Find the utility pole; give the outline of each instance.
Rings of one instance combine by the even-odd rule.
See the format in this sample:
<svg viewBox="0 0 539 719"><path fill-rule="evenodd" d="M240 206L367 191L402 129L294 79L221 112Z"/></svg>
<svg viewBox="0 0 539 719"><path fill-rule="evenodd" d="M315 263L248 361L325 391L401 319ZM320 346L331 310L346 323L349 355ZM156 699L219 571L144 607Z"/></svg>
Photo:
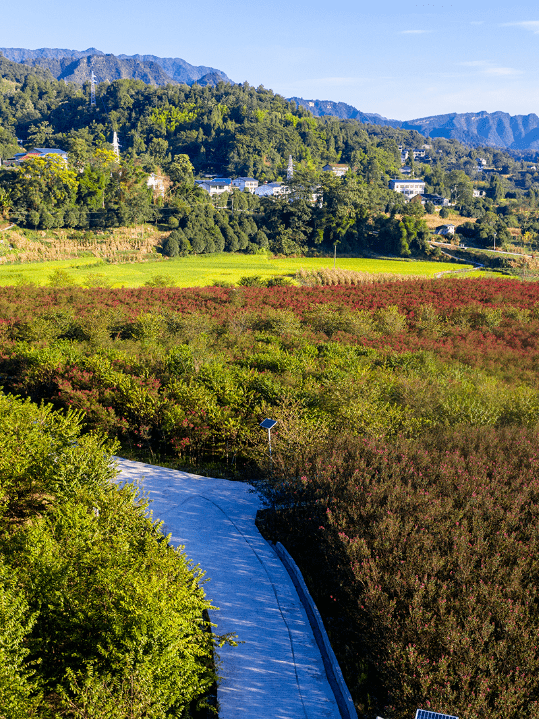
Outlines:
<svg viewBox="0 0 539 719"><path fill-rule="evenodd" d="M269 452L270 468L272 468L272 459L271 436L271 430L277 422L269 418L267 418L261 422L259 426L262 428L267 429L268 433L268 442Z"/></svg>
<svg viewBox="0 0 539 719"><path fill-rule="evenodd" d="M96 105L96 101L95 88L96 78L94 73L92 69L91 76L91 94L90 103L91 107Z"/></svg>

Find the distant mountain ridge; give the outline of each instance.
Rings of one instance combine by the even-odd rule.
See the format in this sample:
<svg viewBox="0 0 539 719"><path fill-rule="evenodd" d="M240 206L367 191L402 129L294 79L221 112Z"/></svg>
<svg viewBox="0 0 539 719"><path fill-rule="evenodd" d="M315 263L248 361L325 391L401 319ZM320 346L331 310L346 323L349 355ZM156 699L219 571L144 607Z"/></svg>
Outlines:
<svg viewBox="0 0 539 719"><path fill-rule="evenodd" d="M539 117L535 114L512 116L508 113L500 112L489 113L485 111L473 113L454 113L432 116L404 121L389 119L374 113L365 113L350 105L344 103L322 100L310 100L294 97L289 99L310 110L315 116L333 116L343 119L355 119L359 122L417 131L427 137L442 137L448 139L455 139L470 146L486 146L517 150L539 150Z"/></svg>
<svg viewBox="0 0 539 719"><path fill-rule="evenodd" d="M49 70L56 79L81 84L89 80L93 71L98 82L110 81L126 78L139 79L149 84L160 85L180 83L191 85L196 82L205 85L215 85L218 81L232 82L223 71L207 66L194 66L180 58L162 58L152 55L117 55L107 54L95 48L90 48L82 51L54 48L43 48L32 50L21 48L0 48L0 52L11 61Z"/></svg>
<svg viewBox="0 0 539 719"><path fill-rule="evenodd" d="M319 117L324 116L334 116L340 119L355 119L360 122L369 124L380 125L386 125L394 127L400 127L403 122L386 118L376 113L365 113L352 106L345 103L325 100L307 100L297 97L292 97L288 100L294 101L308 110L315 116Z"/></svg>
<svg viewBox="0 0 539 719"><path fill-rule="evenodd" d="M400 125L404 129L415 130L428 137L440 137L456 139L467 145L483 145L518 150L530 149L539 150L539 117L535 114L510 116L510 114L498 111L491 113L481 111L474 113L453 113L416 119L404 122Z"/></svg>

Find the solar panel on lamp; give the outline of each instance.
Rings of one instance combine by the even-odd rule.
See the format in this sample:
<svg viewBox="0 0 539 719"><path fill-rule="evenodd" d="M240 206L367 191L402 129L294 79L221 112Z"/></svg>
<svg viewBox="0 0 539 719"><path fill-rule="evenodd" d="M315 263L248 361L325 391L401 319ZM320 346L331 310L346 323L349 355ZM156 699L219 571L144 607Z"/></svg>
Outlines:
<svg viewBox="0 0 539 719"><path fill-rule="evenodd" d="M267 429L271 429L277 422L274 420L267 418L260 423L260 427Z"/></svg>
<svg viewBox="0 0 539 719"><path fill-rule="evenodd" d="M430 711L421 709L417 709L415 719L458 719L458 717L451 715L444 714Z"/></svg>

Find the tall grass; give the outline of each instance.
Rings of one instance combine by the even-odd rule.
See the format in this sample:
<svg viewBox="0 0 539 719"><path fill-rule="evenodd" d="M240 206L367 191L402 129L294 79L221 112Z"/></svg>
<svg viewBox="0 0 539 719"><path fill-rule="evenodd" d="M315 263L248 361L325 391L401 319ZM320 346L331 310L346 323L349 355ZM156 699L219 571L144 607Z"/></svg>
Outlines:
<svg viewBox="0 0 539 719"><path fill-rule="evenodd" d="M376 273L342 269L340 268L333 269L327 268L306 270L302 268L295 276L300 285L309 287L322 286L350 285L354 286L392 281L401 281L415 279L424 279L419 275L405 275L381 272Z"/></svg>

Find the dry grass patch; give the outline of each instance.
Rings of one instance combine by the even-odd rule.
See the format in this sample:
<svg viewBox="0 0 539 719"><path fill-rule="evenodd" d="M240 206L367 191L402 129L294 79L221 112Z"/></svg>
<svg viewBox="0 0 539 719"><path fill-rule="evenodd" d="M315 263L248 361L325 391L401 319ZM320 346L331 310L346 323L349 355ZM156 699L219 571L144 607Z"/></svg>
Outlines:
<svg viewBox="0 0 539 719"><path fill-rule="evenodd" d="M18 229L7 231L2 239L11 247L5 247L5 253L0 259L3 264L67 260L90 255L102 260L118 262L141 262L147 260L150 255L155 255L155 249L165 235L152 226L139 226L135 228L124 227L102 232L79 231L62 229L49 231L38 231L26 233Z"/></svg>
<svg viewBox="0 0 539 719"><path fill-rule="evenodd" d="M353 285L354 286L392 281L406 281L412 279L425 279L424 277L409 275L404 275L389 273L374 273L364 272L342 269L336 269L324 268L309 270L302 269L295 274L295 279L300 285L309 287L320 286Z"/></svg>
<svg viewBox="0 0 539 719"><path fill-rule="evenodd" d="M464 217L450 211L448 218L441 218L438 213L430 214L425 214L423 218L429 229L433 230L437 227L444 224L452 224L457 227L467 222L475 222L476 218L472 217Z"/></svg>

